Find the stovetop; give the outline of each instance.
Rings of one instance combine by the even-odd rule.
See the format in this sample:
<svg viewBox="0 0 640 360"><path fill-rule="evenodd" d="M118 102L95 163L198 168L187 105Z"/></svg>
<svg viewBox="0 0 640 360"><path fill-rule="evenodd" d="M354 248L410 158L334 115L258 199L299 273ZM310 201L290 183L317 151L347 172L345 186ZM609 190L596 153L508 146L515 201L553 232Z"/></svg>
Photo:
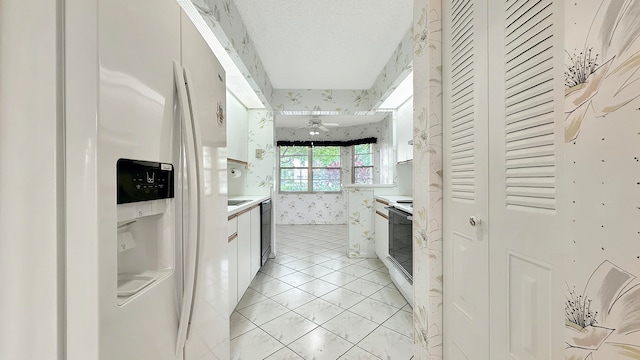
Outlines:
<svg viewBox="0 0 640 360"><path fill-rule="evenodd" d="M396 202L393 206L398 209L406 212L412 214L413 212L413 203L411 202Z"/></svg>

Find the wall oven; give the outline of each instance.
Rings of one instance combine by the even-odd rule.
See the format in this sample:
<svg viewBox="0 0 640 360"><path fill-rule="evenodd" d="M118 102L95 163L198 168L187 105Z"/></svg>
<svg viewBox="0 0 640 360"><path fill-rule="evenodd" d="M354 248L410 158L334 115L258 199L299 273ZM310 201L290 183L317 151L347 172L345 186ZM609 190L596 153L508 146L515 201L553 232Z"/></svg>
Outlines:
<svg viewBox="0 0 640 360"><path fill-rule="evenodd" d="M394 263L407 279L412 283L413 263L413 247L412 224L412 214L402 210L395 206L385 208L389 211L389 256L392 263Z"/></svg>

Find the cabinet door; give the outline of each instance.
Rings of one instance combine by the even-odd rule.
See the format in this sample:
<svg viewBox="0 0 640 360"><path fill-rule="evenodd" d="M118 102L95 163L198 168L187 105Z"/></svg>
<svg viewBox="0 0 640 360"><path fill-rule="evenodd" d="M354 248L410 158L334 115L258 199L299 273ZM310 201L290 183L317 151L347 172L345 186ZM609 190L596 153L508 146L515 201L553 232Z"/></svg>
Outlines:
<svg viewBox="0 0 640 360"><path fill-rule="evenodd" d="M251 217L249 212L246 212L238 217L238 249L237 262L238 270L237 274L238 280L238 290L237 288L238 299L241 299L248 287L252 279L251 274L251 256L250 258L251 250Z"/></svg>
<svg viewBox="0 0 640 360"><path fill-rule="evenodd" d="M251 252L250 256L251 278L255 277L260 268L261 262L261 209L259 206L251 210L250 214L251 220Z"/></svg>
<svg viewBox="0 0 640 360"><path fill-rule="evenodd" d="M231 93L227 93L227 140L227 157L245 162L248 161L248 140L247 136L248 132L248 111Z"/></svg>
<svg viewBox="0 0 640 360"><path fill-rule="evenodd" d="M388 249L389 244L388 239L388 211L383 209L383 206L379 206L380 202L376 202L376 206L375 224L374 222L375 230L375 250L377 255L382 262L388 267L390 265L387 263Z"/></svg>
<svg viewBox="0 0 640 360"><path fill-rule="evenodd" d="M233 312L239 300L238 293L238 262L237 258L238 254L238 238L237 234L231 237L228 243L228 250L229 260L228 264L229 268L228 270L229 278L228 282L229 284L229 316Z"/></svg>
<svg viewBox="0 0 640 360"><path fill-rule="evenodd" d="M403 162L413 160L413 146L408 144L413 138L413 98L410 98L398 108L396 113L397 119L397 136L398 162Z"/></svg>

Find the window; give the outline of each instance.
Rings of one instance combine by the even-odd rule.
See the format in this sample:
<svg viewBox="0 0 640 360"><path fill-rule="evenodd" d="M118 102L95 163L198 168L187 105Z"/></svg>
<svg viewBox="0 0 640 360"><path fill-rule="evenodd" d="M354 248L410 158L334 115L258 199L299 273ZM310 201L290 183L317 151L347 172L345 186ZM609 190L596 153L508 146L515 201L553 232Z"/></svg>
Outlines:
<svg viewBox="0 0 640 360"><path fill-rule="evenodd" d="M373 144L367 144L353 145L353 184L373 184Z"/></svg>
<svg viewBox="0 0 640 360"><path fill-rule="evenodd" d="M340 191L341 179L340 146L280 146L280 191L285 192L335 192Z"/></svg>

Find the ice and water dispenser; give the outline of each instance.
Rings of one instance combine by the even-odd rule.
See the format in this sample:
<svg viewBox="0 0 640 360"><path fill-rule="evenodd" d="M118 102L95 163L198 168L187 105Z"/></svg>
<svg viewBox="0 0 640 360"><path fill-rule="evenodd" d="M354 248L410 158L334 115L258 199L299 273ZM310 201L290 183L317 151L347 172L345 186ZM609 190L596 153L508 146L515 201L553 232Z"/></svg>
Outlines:
<svg viewBox="0 0 640 360"><path fill-rule="evenodd" d="M124 304L155 282L171 274L175 266L175 237L174 168L172 164L137 160L119 159L117 163L117 266L118 273L117 290L118 305Z"/></svg>

